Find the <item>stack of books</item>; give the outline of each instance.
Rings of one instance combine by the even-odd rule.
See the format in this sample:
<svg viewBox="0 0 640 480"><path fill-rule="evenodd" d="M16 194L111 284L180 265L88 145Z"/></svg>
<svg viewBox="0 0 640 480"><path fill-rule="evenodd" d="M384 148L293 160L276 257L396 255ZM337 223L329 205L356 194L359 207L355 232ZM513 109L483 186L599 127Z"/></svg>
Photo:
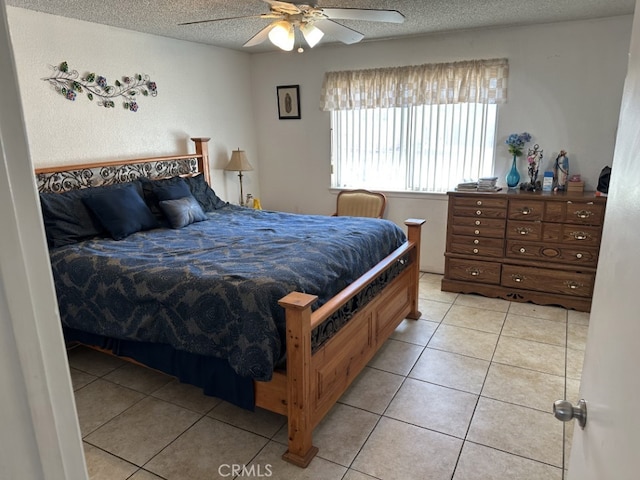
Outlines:
<svg viewBox="0 0 640 480"><path fill-rule="evenodd" d="M498 177L483 177L476 181L465 181L458 184L455 190L458 191L482 191L486 192L490 191L492 192L501 190L501 187L497 186L496 184Z"/></svg>

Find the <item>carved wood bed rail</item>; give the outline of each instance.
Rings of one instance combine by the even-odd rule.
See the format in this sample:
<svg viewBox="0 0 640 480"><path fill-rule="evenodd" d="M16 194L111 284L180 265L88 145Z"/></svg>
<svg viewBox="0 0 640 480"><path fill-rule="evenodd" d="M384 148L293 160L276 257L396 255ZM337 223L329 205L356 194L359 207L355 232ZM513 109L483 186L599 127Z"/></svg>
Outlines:
<svg viewBox="0 0 640 480"><path fill-rule="evenodd" d="M318 309L312 312L315 296L293 291L278 302L286 311L286 371L275 371L271 382L255 382L255 405L286 416L288 421L288 449L283 456L285 460L305 468L319 450L312 443L312 431L345 391L403 319L419 319L418 290L421 228L425 221L421 219L410 219L405 222L408 240L394 252ZM196 154L191 154L41 168L35 169L39 191L63 191L131 180L143 175L161 177L202 173L209 182L209 175L207 138L191 138L195 143ZM344 326L313 352L311 336L315 328L332 315L345 316ZM155 175L148 175L153 170Z"/></svg>

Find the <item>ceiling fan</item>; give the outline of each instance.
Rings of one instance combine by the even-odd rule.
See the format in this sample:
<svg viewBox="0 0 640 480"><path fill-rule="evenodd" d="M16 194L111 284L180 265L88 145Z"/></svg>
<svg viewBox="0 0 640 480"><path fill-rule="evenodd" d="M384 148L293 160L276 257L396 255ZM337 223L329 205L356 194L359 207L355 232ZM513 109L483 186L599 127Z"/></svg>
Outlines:
<svg viewBox="0 0 640 480"><path fill-rule="evenodd" d="M393 10L346 8L326 8L318 7L316 3L286 2L275 0L262 0L269 4L270 12L257 15L231 17L182 23L178 25L188 25L245 18L261 18L273 20L270 24L262 29L245 43L242 47L249 47L257 45L269 39L273 44L285 51L290 51L294 48L296 27L302 34L309 47L313 48L322 38L324 34L328 34L345 44L352 44L358 42L364 38L363 34L336 22L333 20L357 20L394 23L403 23L405 18L400 12ZM302 47L297 50L302 52Z"/></svg>

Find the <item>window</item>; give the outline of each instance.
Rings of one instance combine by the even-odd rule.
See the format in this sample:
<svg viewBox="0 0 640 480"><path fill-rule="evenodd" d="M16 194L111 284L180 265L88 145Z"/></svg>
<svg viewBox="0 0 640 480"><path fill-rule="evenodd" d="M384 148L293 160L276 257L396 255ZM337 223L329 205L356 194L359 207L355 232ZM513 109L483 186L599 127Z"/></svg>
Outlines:
<svg viewBox="0 0 640 480"><path fill-rule="evenodd" d="M464 179L475 179L492 174L494 155L497 105L470 104L465 103L452 105L423 105L419 106L333 111L331 115L332 131L332 187L343 188L365 188L398 191L433 192L445 192Z"/></svg>
<svg viewBox="0 0 640 480"><path fill-rule="evenodd" d="M332 143L332 186L339 188L364 188L424 192L445 192L461 181L492 175L493 169L497 112L497 104L506 102L506 81L508 73L507 59L498 59L344 72L330 72L326 74L322 94L322 109L331 111Z"/></svg>

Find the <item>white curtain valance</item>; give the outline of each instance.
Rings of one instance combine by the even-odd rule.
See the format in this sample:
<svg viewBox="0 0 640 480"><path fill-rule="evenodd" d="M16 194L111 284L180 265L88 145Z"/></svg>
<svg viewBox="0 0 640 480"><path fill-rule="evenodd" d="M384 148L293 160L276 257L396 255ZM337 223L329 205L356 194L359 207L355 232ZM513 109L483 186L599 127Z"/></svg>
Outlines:
<svg viewBox="0 0 640 480"><path fill-rule="evenodd" d="M507 98L508 59L490 59L488 60L475 60L447 63L338 72L326 72L321 93L321 109L325 111L399 107L422 105L468 103L492 104L505 103Z"/></svg>

